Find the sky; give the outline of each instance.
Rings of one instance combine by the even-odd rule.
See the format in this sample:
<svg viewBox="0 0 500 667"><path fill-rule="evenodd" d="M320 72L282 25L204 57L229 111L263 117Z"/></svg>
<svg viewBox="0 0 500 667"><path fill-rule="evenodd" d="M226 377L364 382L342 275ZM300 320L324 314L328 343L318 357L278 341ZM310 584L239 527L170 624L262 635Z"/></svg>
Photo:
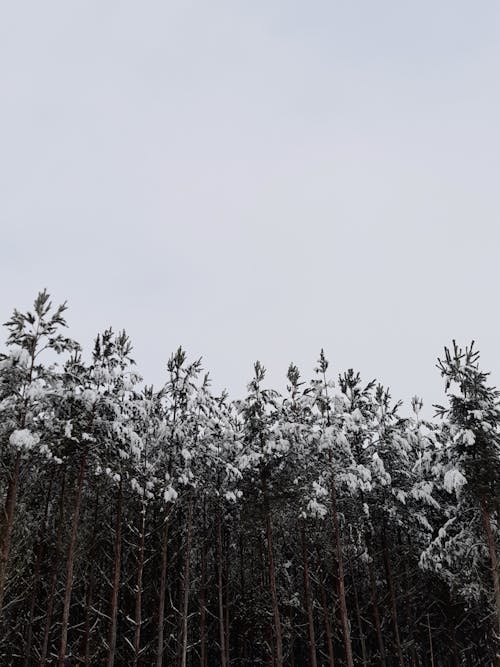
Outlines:
<svg viewBox="0 0 500 667"><path fill-rule="evenodd" d="M148 383L162 384L169 355L181 344L192 358L202 356L217 391L225 386L233 397L243 396L256 358L268 368L268 384L283 388L287 365L293 360L310 379L322 346L330 361L332 376L352 366L368 381L375 377L406 402L417 393L428 406L443 400L443 383L434 364L446 344L476 340L493 383L500 385L499 327L500 229L500 3L441 0L437 2L247 0L197 2L170 0L118 1L20 1L0 4L0 317L7 320L13 308L28 309L38 291L46 286L56 302L68 300L70 333L89 351L95 334L109 326L129 332L140 372Z"/></svg>

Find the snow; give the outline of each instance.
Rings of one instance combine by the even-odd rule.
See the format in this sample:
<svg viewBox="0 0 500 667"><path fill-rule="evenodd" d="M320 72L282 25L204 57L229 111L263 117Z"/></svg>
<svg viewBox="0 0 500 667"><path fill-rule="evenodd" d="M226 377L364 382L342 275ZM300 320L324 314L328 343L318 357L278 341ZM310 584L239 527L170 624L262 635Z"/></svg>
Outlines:
<svg viewBox="0 0 500 667"><path fill-rule="evenodd" d="M315 481L313 483L313 487L315 494L317 498L325 497L329 494L328 493L327 489L322 486Z"/></svg>
<svg viewBox="0 0 500 667"><path fill-rule="evenodd" d="M465 430L464 435L464 439L467 445L471 446L475 444L476 439L474 433L470 430Z"/></svg>
<svg viewBox="0 0 500 667"><path fill-rule="evenodd" d="M178 499L178 494L176 490L171 486L170 486L165 489L164 494L164 498L165 502L169 503L174 502Z"/></svg>
<svg viewBox="0 0 500 667"><path fill-rule="evenodd" d="M38 444L40 439L38 435L34 434L28 429L21 429L19 430L15 430L10 436L9 441L12 446L16 449L22 451L28 451Z"/></svg>
<svg viewBox="0 0 500 667"><path fill-rule="evenodd" d="M463 474L457 469L451 469L446 472L444 478L444 487L448 493L454 493L458 496L463 488L467 483L467 481Z"/></svg>
<svg viewBox="0 0 500 667"><path fill-rule="evenodd" d="M327 515L327 510L326 506L314 499L311 499L308 504L307 509L309 513L312 517L323 518Z"/></svg>

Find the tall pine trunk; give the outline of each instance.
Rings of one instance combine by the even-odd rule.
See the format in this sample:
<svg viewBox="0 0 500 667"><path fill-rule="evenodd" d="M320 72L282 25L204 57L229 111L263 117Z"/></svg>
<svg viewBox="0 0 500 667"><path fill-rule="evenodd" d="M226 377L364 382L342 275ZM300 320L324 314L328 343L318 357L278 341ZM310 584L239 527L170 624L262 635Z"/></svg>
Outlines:
<svg viewBox="0 0 500 667"><path fill-rule="evenodd" d="M146 504L142 502L139 541L138 549L137 568L136 590L135 599L135 619L134 642L133 646L134 650L134 658L133 663L134 667L138 666L141 649L140 647L141 641L142 617L142 603L143 581L145 542L146 518Z"/></svg>
<svg viewBox="0 0 500 667"><path fill-rule="evenodd" d="M56 587L57 581L57 572L61 554L63 526L64 520L64 507L65 485L66 478L64 470L63 473L60 493L57 528L55 548L54 548L51 562L50 575L50 584L45 617L45 624L44 633L40 658L40 667L44 667L47 659L51 625L52 621Z"/></svg>
<svg viewBox="0 0 500 667"><path fill-rule="evenodd" d="M81 655L84 656L84 665L90 665L90 646L91 624L91 613L95 582L95 569L93 566L96 555L96 547L99 511L99 492L97 489L95 501L92 536L89 555L89 560L90 564L88 578L88 582L86 587L85 606L85 610L84 633L82 641Z"/></svg>
<svg viewBox="0 0 500 667"><path fill-rule="evenodd" d="M273 617L275 648L276 667L283 667L283 657L282 634L281 623L277 590L273 540L270 506L267 482L267 479L264 471L262 471L261 478L264 503L264 512L266 536L268 564L269 584L271 596Z"/></svg>
<svg viewBox="0 0 500 667"><path fill-rule="evenodd" d="M157 645L156 658L156 667L162 667L163 662L164 642L164 626L167 572L168 537L170 507L167 506L162 533L161 569L158 615Z"/></svg>
<svg viewBox="0 0 500 667"><path fill-rule="evenodd" d="M301 548L304 588L304 600L306 609L308 630L309 648L309 661L310 667L317 667L316 648L313 611L311 598L309 569L307 553L307 543L305 527L305 521L301 519L299 528Z"/></svg>
<svg viewBox="0 0 500 667"><path fill-rule="evenodd" d="M389 593L390 599L390 608L393 625L397 659L400 667L405 667L400 638L399 626L395 590L390 561L389 551L385 526L382 527L382 541L383 557Z"/></svg>
<svg viewBox="0 0 500 667"><path fill-rule="evenodd" d="M123 491L122 479L120 478L118 493L115 522L114 556L113 573L113 580L110 609L109 651L108 649L107 667L113 667L116 653L117 627L120 579L121 563L121 543Z"/></svg>
<svg viewBox="0 0 500 667"><path fill-rule="evenodd" d="M366 667L368 663L368 660L366 647L366 643L364 634L363 623L360 609L358 592L356 584L356 580L354 576L354 567L352 564L350 569L353 588L356 615L359 632L360 644L361 645L362 661L363 666Z"/></svg>
<svg viewBox="0 0 500 667"><path fill-rule="evenodd" d="M338 588L340 612L346 660L347 667L354 667L351 639L345 592L345 582L343 566L342 541L340 530L340 523L338 517L336 497L335 481L332 481L331 497L332 499L332 518L335 542L335 549L337 560Z"/></svg>
<svg viewBox="0 0 500 667"><path fill-rule="evenodd" d="M200 667L207 667L207 642L206 619L207 589L207 563L206 534L205 519L204 521L204 531L201 546L201 581L199 599L199 605L200 609L199 614L200 655Z"/></svg>
<svg viewBox="0 0 500 667"><path fill-rule="evenodd" d="M296 633L295 626L295 611L293 606L289 604L289 626L290 630L289 635L289 642L288 659L290 667L295 667L295 637Z"/></svg>
<svg viewBox="0 0 500 667"><path fill-rule="evenodd" d="M225 630L226 648L225 646L226 654L226 662L228 666L230 663L230 597L229 574L229 544L226 542L225 548L225 552L223 580L223 587L225 590Z"/></svg>
<svg viewBox="0 0 500 667"><path fill-rule="evenodd" d="M334 667L335 663L335 660L333 644L332 631L329 613L327 598L325 588L323 583L321 583L320 588L324 627L325 631L326 643L328 654L328 667Z"/></svg>
<svg viewBox="0 0 500 667"><path fill-rule="evenodd" d="M381 667L386 667L386 656L383 636L381 626L380 614L379 610L377 590L372 561L371 558L368 563L369 576L371 592L371 601L378 646L380 655L379 658Z"/></svg>
<svg viewBox="0 0 500 667"><path fill-rule="evenodd" d="M245 609L247 604L247 591L245 577L245 551L242 533L240 532L238 541L239 543L239 566L240 584L239 588L240 594L240 598L243 609ZM244 664L247 657L246 629L247 625L244 621L240 613L238 616L238 649L239 662ZM253 564L254 562L254 558L250 558L250 571L254 570Z"/></svg>
<svg viewBox="0 0 500 667"><path fill-rule="evenodd" d="M54 479L55 469L52 468L45 500L43 518L40 525L38 541L35 550L35 563L32 588L29 611L29 617L28 621L25 645L25 656L24 667L28 667L32 662L32 648L33 626L41 568L44 552L44 540L47 529L47 523L48 511L52 490L53 483Z"/></svg>
<svg viewBox="0 0 500 667"><path fill-rule="evenodd" d="M496 640L496 650L499 655L496 659L496 665L500 664L500 587L498 563L495 545L495 540L491 526L491 519L486 500L484 497L481 501L481 510L483 523L487 539L490 562L490 566L495 598L496 622L497 627L496 630L497 635Z"/></svg>
<svg viewBox="0 0 500 667"><path fill-rule="evenodd" d="M429 645L430 663L431 667L435 667L434 654L433 646L432 633L429 613L427 613L427 617L428 635Z"/></svg>
<svg viewBox="0 0 500 667"><path fill-rule="evenodd" d="M58 667L64 667L67 645L67 639L73 581L74 562L80 512L86 468L87 457L86 453L81 455L77 485L77 489L74 508L72 528L67 558L66 580L61 631L61 638L58 661Z"/></svg>
<svg viewBox="0 0 500 667"><path fill-rule="evenodd" d="M90 665L90 659L91 643L90 639L91 633L91 613L93 601L95 578L93 570L91 570L85 596L85 610L84 633L82 641L81 655L83 656L84 664L86 665Z"/></svg>
<svg viewBox="0 0 500 667"><path fill-rule="evenodd" d="M9 556L16 503L18 490L21 459L21 454L17 452L12 473L9 479L7 491L4 506L0 536L0 619L2 614Z"/></svg>
<svg viewBox="0 0 500 667"><path fill-rule="evenodd" d="M219 500L219 506L217 512L217 524L216 528L217 538L217 571L218 593L219 636L220 652L220 663L221 667L227 667L226 644L226 635L223 598L223 554L221 509Z"/></svg>
<svg viewBox="0 0 500 667"><path fill-rule="evenodd" d="M183 582L183 594L181 620L181 634L182 640L180 658L180 667L186 667L187 663L188 626L189 601L190 583L190 571L191 549L192 525L193 499L192 491L190 491L188 502L187 531L186 537L185 552Z"/></svg>

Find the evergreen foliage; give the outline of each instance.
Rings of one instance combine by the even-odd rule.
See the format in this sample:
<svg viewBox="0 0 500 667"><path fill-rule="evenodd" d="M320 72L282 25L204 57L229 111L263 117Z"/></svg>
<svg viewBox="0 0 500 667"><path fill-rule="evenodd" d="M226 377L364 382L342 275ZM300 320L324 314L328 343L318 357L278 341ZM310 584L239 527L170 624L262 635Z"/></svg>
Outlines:
<svg viewBox="0 0 500 667"><path fill-rule="evenodd" d="M349 369L334 382L323 350L311 381L304 381L297 366L290 364L285 395L267 387L265 368L257 361L246 398L230 401L227 395L215 396L199 360L190 361L181 347L168 359L163 387L145 387L135 368L129 336L109 329L98 335L88 364L77 343L65 335L64 304L54 309L45 290L37 296L32 312L15 311L7 324L6 349L0 356L0 488L4 509L0 518L0 665L155 665L200 666L303 665L433 665L477 666L498 664L500 625L500 591L498 565L500 469L500 395L479 367L479 353L472 346L447 348L438 363L449 404L437 407L437 421L421 419L422 400L414 397L410 416L401 416L401 406L380 383L362 381L360 374Z"/></svg>

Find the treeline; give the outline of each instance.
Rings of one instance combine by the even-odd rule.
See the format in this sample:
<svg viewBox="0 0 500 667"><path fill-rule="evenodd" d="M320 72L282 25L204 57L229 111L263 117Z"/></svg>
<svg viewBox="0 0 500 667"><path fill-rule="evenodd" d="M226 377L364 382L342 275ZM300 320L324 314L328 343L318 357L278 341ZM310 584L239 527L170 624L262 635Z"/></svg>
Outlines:
<svg viewBox="0 0 500 667"><path fill-rule="evenodd" d="M480 369L474 347L447 349L438 364L447 392L433 422L421 418L422 401L414 397L410 416L403 416L386 388L375 382L364 382L352 369L334 378L322 351L311 380L304 381L295 365L290 365L284 396L266 386L264 367L256 362L246 398L237 401L213 394L199 360L189 360L181 348L167 362L164 387L145 387L135 369L128 335L108 330L97 336L90 362L84 362L79 345L65 334L64 305L53 309L47 292L41 292L30 312L15 311L7 324L6 348L0 356L0 490L3 500L0 539L0 665L57 665L294 666L373 665L400 666L496 665L500 624L498 556L500 396Z"/></svg>

